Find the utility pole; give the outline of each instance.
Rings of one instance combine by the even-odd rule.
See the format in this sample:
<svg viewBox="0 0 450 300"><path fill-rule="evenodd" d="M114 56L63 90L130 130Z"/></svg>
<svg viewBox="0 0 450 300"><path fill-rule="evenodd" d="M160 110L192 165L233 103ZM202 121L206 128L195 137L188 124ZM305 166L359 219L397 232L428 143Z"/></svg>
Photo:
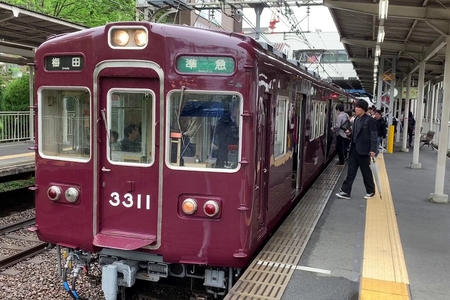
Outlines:
<svg viewBox="0 0 450 300"><path fill-rule="evenodd" d="M136 0L136 21L140 21L140 14L143 13L143 20L145 21L149 21L149 3L145 0Z"/></svg>

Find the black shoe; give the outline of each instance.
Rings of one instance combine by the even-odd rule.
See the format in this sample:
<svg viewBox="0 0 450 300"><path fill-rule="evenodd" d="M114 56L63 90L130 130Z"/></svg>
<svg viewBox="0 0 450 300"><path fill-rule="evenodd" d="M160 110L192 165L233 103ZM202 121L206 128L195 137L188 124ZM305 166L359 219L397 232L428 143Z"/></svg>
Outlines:
<svg viewBox="0 0 450 300"><path fill-rule="evenodd" d="M339 192L335 194L337 197L338 197L342 199L350 199L350 195L342 191Z"/></svg>
<svg viewBox="0 0 450 300"><path fill-rule="evenodd" d="M338 162L334 164L336 165L334 166L345 166L345 163L342 163L342 164Z"/></svg>

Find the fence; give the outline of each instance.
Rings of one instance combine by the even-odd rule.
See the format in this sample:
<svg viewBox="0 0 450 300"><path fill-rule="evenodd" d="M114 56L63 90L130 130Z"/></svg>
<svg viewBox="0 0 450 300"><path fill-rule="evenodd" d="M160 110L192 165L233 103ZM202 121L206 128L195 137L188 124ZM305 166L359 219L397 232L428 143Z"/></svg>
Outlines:
<svg viewBox="0 0 450 300"><path fill-rule="evenodd" d="M23 141L30 140L30 111L10 111L8 112L0 112L0 142L6 142Z"/></svg>

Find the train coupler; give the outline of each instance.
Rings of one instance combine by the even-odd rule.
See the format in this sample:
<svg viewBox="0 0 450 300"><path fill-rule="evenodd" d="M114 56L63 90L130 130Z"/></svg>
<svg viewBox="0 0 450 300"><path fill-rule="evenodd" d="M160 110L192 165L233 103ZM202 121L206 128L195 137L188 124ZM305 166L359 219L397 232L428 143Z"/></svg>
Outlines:
<svg viewBox="0 0 450 300"><path fill-rule="evenodd" d="M116 300L117 296L118 286L129 287L133 286L136 280L136 274L138 270L138 261L116 261L111 264L105 265L102 268L102 289L104 293L106 300Z"/></svg>

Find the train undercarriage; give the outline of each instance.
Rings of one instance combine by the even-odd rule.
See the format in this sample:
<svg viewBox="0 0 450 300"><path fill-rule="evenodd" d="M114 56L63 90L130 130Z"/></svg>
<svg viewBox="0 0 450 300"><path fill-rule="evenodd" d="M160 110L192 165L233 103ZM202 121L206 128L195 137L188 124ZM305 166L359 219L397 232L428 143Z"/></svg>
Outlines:
<svg viewBox="0 0 450 300"><path fill-rule="evenodd" d="M156 282L163 278L175 277L188 279L201 282L204 289L205 294L210 296L208 299L221 299L228 293L241 274L242 269L216 267L218 268L193 265L164 263L162 256L135 251L127 251L111 249L104 249L97 254L70 249L65 249L62 255L58 255L59 259L59 266L63 266L61 271L63 280L63 284L65 289L73 299L82 299L79 295L76 289L76 283L77 279L83 271L88 273L94 263L98 263L101 269L101 280L102 290L106 300L111 300L124 299L120 295L125 295L125 289L134 286L137 280Z"/></svg>

